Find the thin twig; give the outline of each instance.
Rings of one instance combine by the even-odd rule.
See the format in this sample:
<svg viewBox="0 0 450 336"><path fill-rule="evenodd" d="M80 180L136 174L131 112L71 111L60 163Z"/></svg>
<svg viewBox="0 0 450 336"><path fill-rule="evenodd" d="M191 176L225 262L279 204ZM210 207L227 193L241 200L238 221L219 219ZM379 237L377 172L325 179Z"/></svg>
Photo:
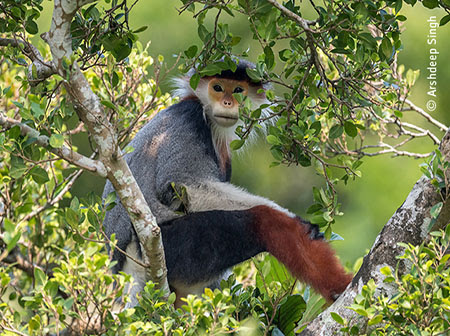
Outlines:
<svg viewBox="0 0 450 336"><path fill-rule="evenodd" d="M448 127L442 123L433 118L431 115L424 111L424 110L413 103L408 99L405 100L405 101L409 106L411 109L412 110L418 113L431 123L436 126L442 131L444 132L447 131Z"/></svg>
<svg viewBox="0 0 450 336"><path fill-rule="evenodd" d="M268 2L281 11L284 15L297 22L301 25L304 30L313 33L316 32L313 30L308 26L313 25L317 22L313 21L307 20L294 13L279 3L275 0L267 0L267 2Z"/></svg>

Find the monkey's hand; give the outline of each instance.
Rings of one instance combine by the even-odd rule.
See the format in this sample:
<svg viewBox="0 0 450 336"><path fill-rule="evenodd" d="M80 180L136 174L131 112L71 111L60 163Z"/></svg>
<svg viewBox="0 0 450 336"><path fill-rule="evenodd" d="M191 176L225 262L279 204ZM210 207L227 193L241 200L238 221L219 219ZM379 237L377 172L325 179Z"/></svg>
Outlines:
<svg viewBox="0 0 450 336"><path fill-rule="evenodd" d="M311 240L315 240L324 239L324 234L321 232L320 231L319 226L315 224L313 224L297 216L297 219L304 225L305 225L307 232L308 233Z"/></svg>

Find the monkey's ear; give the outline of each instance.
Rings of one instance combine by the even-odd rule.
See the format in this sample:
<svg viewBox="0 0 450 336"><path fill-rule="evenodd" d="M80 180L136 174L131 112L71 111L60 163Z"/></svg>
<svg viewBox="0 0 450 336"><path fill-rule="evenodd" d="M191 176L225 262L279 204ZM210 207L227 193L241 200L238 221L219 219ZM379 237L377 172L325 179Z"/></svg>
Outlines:
<svg viewBox="0 0 450 336"><path fill-rule="evenodd" d="M195 96L195 93L190 84L190 76L183 76L179 77L176 77L172 78L171 83L174 89L172 91L172 97L178 97L182 100L188 97Z"/></svg>

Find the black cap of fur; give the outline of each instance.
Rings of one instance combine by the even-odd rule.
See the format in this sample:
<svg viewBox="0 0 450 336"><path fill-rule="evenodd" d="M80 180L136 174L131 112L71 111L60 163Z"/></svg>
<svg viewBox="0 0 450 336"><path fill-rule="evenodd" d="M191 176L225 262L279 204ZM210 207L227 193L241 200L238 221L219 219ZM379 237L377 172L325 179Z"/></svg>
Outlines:
<svg viewBox="0 0 450 336"><path fill-rule="evenodd" d="M246 71L247 68L254 69L256 68L255 64L249 61L242 59L236 59L232 61L234 61L237 65L236 71L229 70L224 70L220 73L215 75L209 76L202 76L205 77L215 77L228 79L241 80L247 81L250 85L255 86L259 86L265 89L270 89L270 84L265 81L256 81L251 79L248 75ZM198 71L194 67L187 72L188 78Z"/></svg>
<svg viewBox="0 0 450 336"><path fill-rule="evenodd" d="M218 78L222 78L240 80L244 80L254 85L262 85L261 81L257 82L258 81L253 81L248 75L246 71L247 68L255 69L255 65L252 63L248 61L240 59L235 72L234 72L230 70L223 70L221 73L216 75Z"/></svg>

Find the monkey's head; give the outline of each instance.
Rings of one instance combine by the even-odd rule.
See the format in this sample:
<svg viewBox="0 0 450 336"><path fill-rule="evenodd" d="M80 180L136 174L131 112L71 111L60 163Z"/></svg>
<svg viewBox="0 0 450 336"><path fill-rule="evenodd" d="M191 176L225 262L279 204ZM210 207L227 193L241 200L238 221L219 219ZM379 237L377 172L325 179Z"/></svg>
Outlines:
<svg viewBox="0 0 450 336"><path fill-rule="evenodd" d="M203 86L207 86L207 89L203 88L201 90L207 90L208 97L208 101L210 108L205 109L205 111L208 115L211 118L219 125L223 127L231 127L239 120L239 105L234 96L232 95L235 93L240 93L247 95L248 89L248 82L216 77L211 78L203 78L201 81ZM206 106L207 106L204 101L201 102Z"/></svg>
<svg viewBox="0 0 450 336"><path fill-rule="evenodd" d="M191 88L189 80L195 71L188 72L187 76L175 79L175 83L178 87L173 93L183 99L199 99L203 106L205 113L211 121L222 127L236 127L239 119L239 104L233 94L240 93L249 97L256 108L263 104L268 103L264 91L265 88L262 82L253 82L247 74L246 69L255 67L252 63L240 59L236 71L225 70L218 74L213 76L206 76L201 78L195 91Z"/></svg>

